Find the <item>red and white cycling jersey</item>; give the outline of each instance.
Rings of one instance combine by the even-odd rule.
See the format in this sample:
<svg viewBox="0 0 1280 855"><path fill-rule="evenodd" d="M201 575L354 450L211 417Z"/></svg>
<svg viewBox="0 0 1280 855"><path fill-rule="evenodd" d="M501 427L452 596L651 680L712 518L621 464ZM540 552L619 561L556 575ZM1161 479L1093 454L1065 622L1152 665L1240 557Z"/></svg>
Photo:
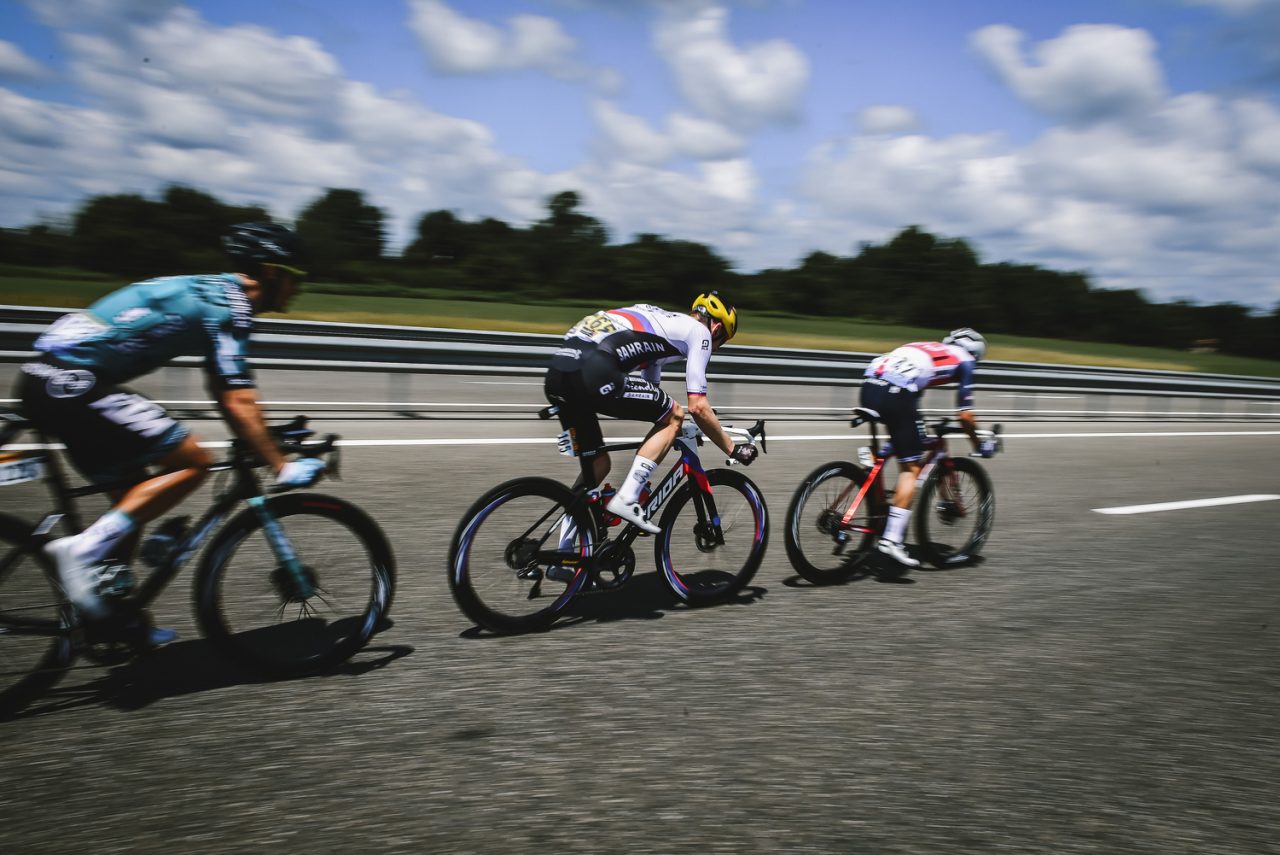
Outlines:
<svg viewBox="0 0 1280 855"><path fill-rule="evenodd" d="M711 355L711 336L707 327L690 315L668 311L649 304L638 304L632 306L598 312L581 320L565 334L565 339L591 342L600 350L613 354L624 371L629 372L638 368L645 379L656 384L660 381L663 365L682 359L686 360L686 387L689 395L707 395L706 369Z"/></svg>
<svg viewBox="0 0 1280 855"><path fill-rule="evenodd" d="M878 379L915 392L952 382L958 383L957 405L959 409L970 409L973 404L972 382L976 363L972 355L961 347L935 342L914 342L899 347L874 359L863 374L867 378Z"/></svg>

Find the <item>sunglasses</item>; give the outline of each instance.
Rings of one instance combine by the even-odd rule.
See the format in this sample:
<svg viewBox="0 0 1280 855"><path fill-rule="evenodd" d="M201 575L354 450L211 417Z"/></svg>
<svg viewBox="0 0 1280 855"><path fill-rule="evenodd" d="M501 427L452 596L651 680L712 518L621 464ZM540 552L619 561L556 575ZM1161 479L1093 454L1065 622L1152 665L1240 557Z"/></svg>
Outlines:
<svg viewBox="0 0 1280 855"><path fill-rule="evenodd" d="M262 266L275 268L283 270L293 275L299 279L304 279L307 275L306 271L287 265L276 263L268 263L264 262Z"/></svg>

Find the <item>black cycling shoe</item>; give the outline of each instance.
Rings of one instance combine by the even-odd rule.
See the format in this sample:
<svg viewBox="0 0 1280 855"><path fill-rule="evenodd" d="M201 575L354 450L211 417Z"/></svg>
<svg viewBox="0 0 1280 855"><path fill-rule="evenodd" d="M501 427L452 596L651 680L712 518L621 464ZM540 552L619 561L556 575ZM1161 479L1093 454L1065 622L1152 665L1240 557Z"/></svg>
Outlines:
<svg viewBox="0 0 1280 855"><path fill-rule="evenodd" d="M555 566L547 568L544 574L545 578L565 584L572 582L578 571L574 568L563 566Z"/></svg>
<svg viewBox="0 0 1280 855"><path fill-rule="evenodd" d="M177 631L170 628L158 627L153 624L148 613L144 612L134 615L112 615L85 625L85 640L91 645L104 646L108 648L124 646L130 649L136 654L147 653L171 643L179 637Z"/></svg>

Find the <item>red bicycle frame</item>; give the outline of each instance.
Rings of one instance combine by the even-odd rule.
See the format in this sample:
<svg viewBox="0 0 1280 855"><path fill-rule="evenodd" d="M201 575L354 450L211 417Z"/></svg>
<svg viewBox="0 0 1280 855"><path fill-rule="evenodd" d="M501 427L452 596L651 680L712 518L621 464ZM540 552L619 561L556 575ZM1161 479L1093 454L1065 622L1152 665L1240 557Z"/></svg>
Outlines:
<svg viewBox="0 0 1280 855"><path fill-rule="evenodd" d="M877 420L859 414L851 423L855 427L867 422L871 425L872 445L870 449L863 449L873 455L873 462L860 488L841 519L840 531L854 531L864 534L880 534L885 520L884 516L876 526L851 526L852 521L867 494L874 487L878 490L879 503L882 507L887 501L883 480L883 470L889 459L894 456L894 452L884 453L886 447L879 443L876 428ZM925 441L926 454L921 462L921 469L917 479L917 484L923 483L935 465L952 468L945 436L949 432L945 421L938 425L934 435ZM851 484L833 504L837 507L844 502L853 485ZM955 495L954 485L948 483L947 488ZM860 461L865 466L864 455L859 454ZM962 508L955 511L960 515L965 515Z"/></svg>

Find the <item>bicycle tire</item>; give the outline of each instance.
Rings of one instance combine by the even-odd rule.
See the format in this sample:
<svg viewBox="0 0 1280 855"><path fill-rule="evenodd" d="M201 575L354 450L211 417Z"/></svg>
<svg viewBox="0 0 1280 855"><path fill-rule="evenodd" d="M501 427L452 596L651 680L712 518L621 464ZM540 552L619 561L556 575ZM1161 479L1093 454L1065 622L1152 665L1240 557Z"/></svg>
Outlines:
<svg viewBox="0 0 1280 855"><path fill-rule="evenodd" d="M994 519L995 500L991 481L984 468L968 458L950 458L949 464L934 466L922 487L915 516L916 540L924 558L936 567L942 569L968 564L978 555L991 531ZM953 475L957 481L956 485L944 486L943 479ZM953 489L957 491L955 495L948 495Z"/></svg>
<svg viewBox="0 0 1280 855"><path fill-rule="evenodd" d="M694 607L722 602L740 592L755 575L766 553L768 535L768 511L763 495L752 481L738 471L714 468L706 473L724 541L723 545L712 543L713 533L696 513L680 515L691 502L701 501L703 494L687 481L678 489L661 517L661 532L655 541L655 557L664 582L678 600Z"/></svg>
<svg viewBox="0 0 1280 855"><path fill-rule="evenodd" d="M882 530L887 511L879 491L869 489L850 524L843 524L843 515L865 482L868 474L863 468L850 462L834 461L818 467L803 480L792 497L787 513L784 540L788 557L792 566L800 576L815 585L837 584L871 572L874 566L873 556L876 533ZM836 538L842 530L850 539L841 545ZM859 532L858 527L870 530Z"/></svg>
<svg viewBox="0 0 1280 855"><path fill-rule="evenodd" d="M74 624L73 610L56 581L53 567L42 548L47 539L33 534L30 523L9 516L0 516L0 718L16 713L63 677L75 658L72 631Z"/></svg>
<svg viewBox="0 0 1280 855"><path fill-rule="evenodd" d="M319 494L291 493L269 497L265 504L287 535L303 566L314 595L302 599L287 569L279 563L263 532L259 514L248 507L227 522L204 553L195 581L195 607L202 634L229 660L255 674L271 678L300 676L329 670L359 652L382 626L394 597L396 574L393 552L379 525L366 513L343 499Z"/></svg>
<svg viewBox="0 0 1280 855"><path fill-rule="evenodd" d="M477 498L460 521L450 545L448 577L450 590L460 610L480 627L504 635L548 629L589 578L584 563L571 571L561 566L567 578L555 579L546 572L552 567L538 561L538 553L557 552L564 537L572 538L573 549L583 553L595 540L595 528L585 509L575 510L580 501L570 489L551 479L524 476L501 484Z"/></svg>

